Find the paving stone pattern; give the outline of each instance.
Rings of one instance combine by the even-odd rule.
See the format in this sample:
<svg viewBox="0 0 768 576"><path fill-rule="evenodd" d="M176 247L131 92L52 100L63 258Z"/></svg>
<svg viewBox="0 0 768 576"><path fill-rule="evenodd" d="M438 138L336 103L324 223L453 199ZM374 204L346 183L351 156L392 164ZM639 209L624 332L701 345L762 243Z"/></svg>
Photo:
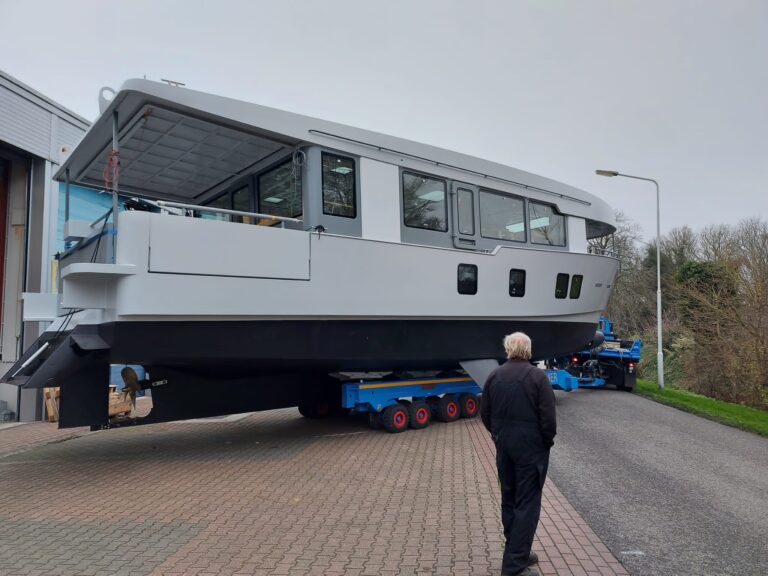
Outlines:
<svg viewBox="0 0 768 576"><path fill-rule="evenodd" d="M57 575L65 576L360 575L459 575L498 574L503 546L493 445L479 420L464 420L395 435L367 429L362 419L350 418L318 422L302 419L294 408L254 414L236 421L217 419L90 432L83 429L59 431L51 424L36 423L0 430L0 573L6 576ZM542 574L628 574L554 486L548 482L536 543Z"/></svg>

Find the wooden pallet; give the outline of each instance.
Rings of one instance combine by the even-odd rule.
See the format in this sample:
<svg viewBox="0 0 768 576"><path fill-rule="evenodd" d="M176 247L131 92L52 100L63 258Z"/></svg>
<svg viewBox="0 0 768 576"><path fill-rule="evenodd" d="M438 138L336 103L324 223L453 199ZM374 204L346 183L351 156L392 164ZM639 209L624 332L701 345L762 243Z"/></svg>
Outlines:
<svg viewBox="0 0 768 576"><path fill-rule="evenodd" d="M108 417L114 417L120 415L128 415L132 409L132 404L130 396L122 392L116 391L116 387L111 385L109 395Z"/></svg>
<svg viewBox="0 0 768 576"><path fill-rule="evenodd" d="M51 388L44 388L44 394L46 413L48 422L57 422L59 417L59 411L60 387L53 387Z"/></svg>
<svg viewBox="0 0 768 576"><path fill-rule="evenodd" d="M110 386L108 405L108 417L114 417L120 415L129 415L133 408L130 396L122 392L117 392L114 386ZM44 388L44 394L46 414L48 422L57 422L59 418L60 387L53 387L51 388Z"/></svg>

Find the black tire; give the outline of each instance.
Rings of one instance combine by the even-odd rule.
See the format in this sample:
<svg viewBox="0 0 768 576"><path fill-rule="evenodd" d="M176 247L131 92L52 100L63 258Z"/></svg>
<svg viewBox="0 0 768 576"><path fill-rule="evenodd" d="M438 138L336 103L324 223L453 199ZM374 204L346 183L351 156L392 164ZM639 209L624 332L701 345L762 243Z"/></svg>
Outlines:
<svg viewBox="0 0 768 576"><path fill-rule="evenodd" d="M381 423L380 413L373 411L368 411L368 423L371 429L380 430L382 426Z"/></svg>
<svg viewBox="0 0 768 576"><path fill-rule="evenodd" d="M392 433L397 433L405 431L409 425L409 416L407 407L399 403L397 403L386 408L381 414L381 421L383 428Z"/></svg>
<svg viewBox="0 0 768 576"><path fill-rule="evenodd" d="M636 372L624 372L624 381L623 390L629 392L633 392L636 382L637 377Z"/></svg>
<svg viewBox="0 0 768 576"><path fill-rule="evenodd" d="M441 398L437 405L436 418L444 422L452 422L461 417L461 409L455 395L451 394L447 394Z"/></svg>
<svg viewBox="0 0 768 576"><path fill-rule="evenodd" d="M314 408L315 418L322 419L329 417L333 411L333 407L331 403L327 400L320 400L315 403Z"/></svg>
<svg viewBox="0 0 768 576"><path fill-rule="evenodd" d="M409 405L409 424L412 429L422 429L428 427L431 421L431 410L428 404L423 401L415 401Z"/></svg>
<svg viewBox="0 0 768 576"><path fill-rule="evenodd" d="M312 405L304 403L303 404L299 404L298 409L299 413L305 418L315 418L314 413L312 409Z"/></svg>
<svg viewBox="0 0 768 576"><path fill-rule="evenodd" d="M462 394L459 398L459 403L461 415L462 418L473 418L477 416L479 412L479 396L470 393Z"/></svg>
<svg viewBox="0 0 768 576"><path fill-rule="evenodd" d="M298 406L298 410L303 417L311 419L323 419L329 417L333 411L331 403L326 400L316 400L309 402L303 403Z"/></svg>

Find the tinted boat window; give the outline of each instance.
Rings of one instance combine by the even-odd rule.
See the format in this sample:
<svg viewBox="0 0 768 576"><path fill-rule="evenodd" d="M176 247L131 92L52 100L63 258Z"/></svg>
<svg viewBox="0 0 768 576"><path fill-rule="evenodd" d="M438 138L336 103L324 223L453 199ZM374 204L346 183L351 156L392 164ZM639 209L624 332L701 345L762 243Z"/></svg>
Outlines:
<svg viewBox="0 0 768 576"><path fill-rule="evenodd" d="M406 226L438 231L447 231L446 183L444 181L426 176L404 172L402 178L404 221Z"/></svg>
<svg viewBox="0 0 768 576"><path fill-rule="evenodd" d="M457 285L458 293L473 295L477 293L477 287L478 269L476 265L468 264L459 264L458 266Z"/></svg>
<svg viewBox="0 0 768 576"><path fill-rule="evenodd" d="M458 189L457 201L458 203L458 226L460 234L469 235L474 235L475 231L474 224L474 216L473 193L471 190L463 189Z"/></svg>
<svg viewBox="0 0 768 576"><path fill-rule="evenodd" d="M289 161L258 176L259 198L259 207L258 212L271 215L287 217L299 217L302 213L302 202L300 181L295 176L293 163Z"/></svg>
<svg viewBox="0 0 768 576"><path fill-rule="evenodd" d="M525 295L526 275L526 271L519 269L511 269L509 277L509 295L512 297L522 297Z"/></svg>
<svg viewBox="0 0 768 576"><path fill-rule="evenodd" d="M526 241L524 200L497 193L485 191L480 191L480 211L481 233L482 237L497 239L521 242Z"/></svg>
<svg viewBox="0 0 768 576"><path fill-rule="evenodd" d="M322 153L322 160L323 214L352 218L356 218L356 186L355 163L353 159L326 153Z"/></svg>
<svg viewBox="0 0 768 576"><path fill-rule="evenodd" d="M574 275L571 282L570 293L569 295L570 299L579 299L583 282L583 275Z"/></svg>
<svg viewBox="0 0 768 576"><path fill-rule="evenodd" d="M565 246L565 220L563 215L556 213L553 207L548 205L533 202L529 202L529 225L531 232L531 243L555 246Z"/></svg>
<svg viewBox="0 0 768 576"><path fill-rule="evenodd" d="M205 205L217 208L231 209L230 199L230 195L227 193L218 197L211 201L205 203ZM209 212L203 212L199 212L201 218L213 220L228 221L230 220L230 216L226 214Z"/></svg>
<svg viewBox="0 0 768 576"><path fill-rule="evenodd" d="M556 284L555 297L559 299L565 299L568 291L569 278L569 274L560 273L557 275Z"/></svg>

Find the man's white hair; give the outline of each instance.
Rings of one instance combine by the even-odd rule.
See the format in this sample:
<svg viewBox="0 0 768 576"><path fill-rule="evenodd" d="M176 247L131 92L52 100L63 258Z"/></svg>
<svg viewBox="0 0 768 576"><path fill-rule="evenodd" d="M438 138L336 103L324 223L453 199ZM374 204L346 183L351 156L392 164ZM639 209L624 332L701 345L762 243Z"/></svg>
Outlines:
<svg viewBox="0 0 768 576"><path fill-rule="evenodd" d="M525 333L520 332L516 332L505 336L503 343L508 359L515 359L530 360L532 347L531 340Z"/></svg>

